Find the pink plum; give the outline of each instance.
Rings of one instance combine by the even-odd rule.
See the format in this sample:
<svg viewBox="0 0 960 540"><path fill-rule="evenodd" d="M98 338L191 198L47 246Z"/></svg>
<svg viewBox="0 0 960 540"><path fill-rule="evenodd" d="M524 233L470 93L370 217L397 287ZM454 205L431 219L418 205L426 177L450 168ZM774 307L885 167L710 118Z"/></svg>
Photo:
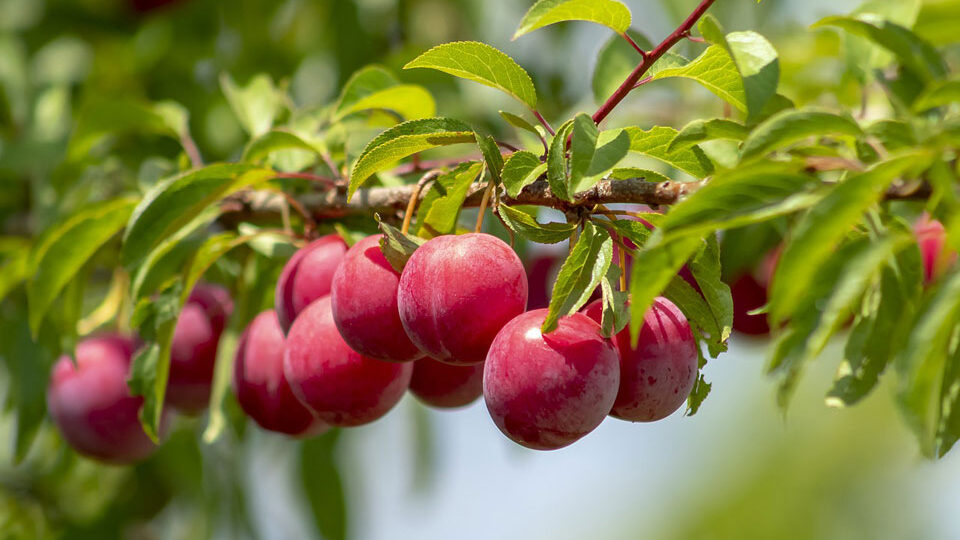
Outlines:
<svg viewBox="0 0 960 540"><path fill-rule="evenodd" d="M278 280L276 289L275 308L282 328L288 332L296 316L312 302L330 293L333 276L347 250L347 245L339 235L331 234L317 239L296 252L285 265Z"/></svg>
<svg viewBox="0 0 960 540"><path fill-rule="evenodd" d="M409 389L419 400L428 405L439 408L455 408L465 406L476 400L482 393L483 364L479 364L464 366L457 366L444 363L428 358L424 358L415 362Z"/></svg>

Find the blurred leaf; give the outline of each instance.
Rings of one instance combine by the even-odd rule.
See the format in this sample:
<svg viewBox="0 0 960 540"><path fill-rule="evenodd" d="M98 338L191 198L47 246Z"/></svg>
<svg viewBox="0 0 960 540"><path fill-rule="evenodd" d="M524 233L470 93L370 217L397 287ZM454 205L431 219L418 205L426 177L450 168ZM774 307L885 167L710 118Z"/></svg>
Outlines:
<svg viewBox="0 0 960 540"><path fill-rule="evenodd" d="M337 103L335 118L341 118L349 113L344 112L354 107L355 104L370 96L400 84L391 72L381 66L371 65L356 71L347 81L343 87Z"/></svg>
<svg viewBox="0 0 960 540"><path fill-rule="evenodd" d="M537 96L532 80L524 69L507 55L491 46L483 43L464 41L440 45L432 48L405 65L403 69L422 68L434 69L498 89L512 96L532 109L536 108Z"/></svg>
<svg viewBox="0 0 960 540"><path fill-rule="evenodd" d="M931 83L923 93L913 102L913 110L918 113L926 111L930 109L960 102L960 81L956 80L949 81L938 81Z"/></svg>
<svg viewBox="0 0 960 540"><path fill-rule="evenodd" d="M238 86L229 74L223 73L220 79L221 88L235 115L246 132L252 137L258 137L268 132L271 128L284 105L284 96L282 91L276 87L268 74L259 74L250 79L245 86Z"/></svg>
<svg viewBox="0 0 960 540"><path fill-rule="evenodd" d="M338 108L336 120L352 113L369 110L387 110L395 112L402 120L412 120L433 117L436 111L433 96L424 88L417 85L397 85L368 95L359 99L346 107Z"/></svg>
<svg viewBox="0 0 960 540"><path fill-rule="evenodd" d="M460 164L453 170L436 178L425 196L420 203L418 210L418 235L429 231L431 235L451 234L455 231L458 218L463 204L473 183L478 180L483 168L483 163L472 161Z"/></svg>
<svg viewBox="0 0 960 540"><path fill-rule="evenodd" d="M379 226L383 236L380 240L380 245L382 253L391 265L398 273L402 272L403 268L410 257L416 249L426 241L415 236L403 233L398 229L382 221L378 219Z"/></svg>
<svg viewBox="0 0 960 540"><path fill-rule="evenodd" d="M712 173L714 168L712 163L699 147L693 146L689 148L670 151L668 150L670 143L676 136L678 132L673 128L662 126L657 126L645 131L637 127L629 127L624 129L630 138L630 150L664 162L697 178L702 178Z"/></svg>
<svg viewBox="0 0 960 540"><path fill-rule="evenodd" d="M650 241L634 255L630 281L630 324L631 346L635 348L638 344L639 332L644 320L644 315L654 301L670 284L683 264L695 253L702 243L701 238L690 236L669 240Z"/></svg>
<svg viewBox="0 0 960 540"><path fill-rule="evenodd" d="M594 98L597 103L601 103L621 85L629 74L642 61L639 53L620 35L612 35L599 51L592 78L592 86ZM652 49L653 45L645 36L634 30L626 31L640 47L646 50ZM681 65L685 63L685 59L673 53L668 53L656 63L663 65L666 61L672 65Z"/></svg>
<svg viewBox="0 0 960 540"><path fill-rule="evenodd" d="M757 126L746 139L741 148L741 159L745 160L760 156L811 136L821 136L829 134L839 134L857 137L863 133L853 118L820 111L803 110L788 110L777 114Z"/></svg>
<svg viewBox="0 0 960 540"><path fill-rule="evenodd" d="M237 332L225 332L219 341L211 390L208 421L202 435L203 443L210 444L215 442L227 424L226 414L224 408L224 403L230 388L235 357L239 341Z"/></svg>
<svg viewBox="0 0 960 540"><path fill-rule="evenodd" d="M342 479L336 461L336 451L341 433L337 428L326 434L303 441L301 445L300 475L305 493L317 527L323 537L328 540L346 540L348 533L347 503Z"/></svg>
<svg viewBox="0 0 960 540"><path fill-rule="evenodd" d="M286 130L276 129L267 132L260 136L253 138L246 147L242 159L247 162L256 162L261 160L276 151L294 149L307 151L319 155L323 149L321 144L315 141L309 142L299 134Z"/></svg>
<svg viewBox="0 0 960 540"><path fill-rule="evenodd" d="M273 171L255 168L245 164L214 164L206 167L188 172L162 181L149 191L139 203L130 218L124 236L121 257L122 264L129 269L143 260L156 245L192 221L205 210L225 197L240 190L262 183L275 175Z"/></svg>
<svg viewBox="0 0 960 540"><path fill-rule="evenodd" d="M607 27L619 34L624 34L630 27L632 20L629 8L620 2L613 0L538 0L526 13L512 39L516 39L525 34L546 26L565 21L584 21L593 22Z"/></svg>
<svg viewBox="0 0 960 540"><path fill-rule="evenodd" d="M876 202L890 183L903 172L925 159L924 154L908 154L876 165L867 171L849 177L838 185L803 217L792 231L792 237L779 260L770 291L770 316L774 326L788 319L805 295L817 268L833 255L836 247L842 238L858 222L865 211Z"/></svg>
<svg viewBox="0 0 960 540"><path fill-rule="evenodd" d="M512 113L500 110L499 114L506 122L515 127L529 132L538 137L542 134L538 131L537 127L522 117Z"/></svg>
<svg viewBox="0 0 960 540"><path fill-rule="evenodd" d="M123 198L102 202L80 211L45 232L32 254L32 277L27 284L30 328L34 336L38 335L41 322L60 294L92 256L109 240L122 229L138 201L132 198Z"/></svg>
<svg viewBox="0 0 960 540"><path fill-rule="evenodd" d="M529 214L510 207L501 203L498 208L501 217L509 228L524 238L534 242L549 244L555 244L569 239L572 233L578 226L574 223L566 223L554 222L543 224L539 223Z"/></svg>
<svg viewBox="0 0 960 540"><path fill-rule="evenodd" d="M608 271L612 258L612 240L606 231L597 229L591 222L586 222L579 238L559 271L551 296L548 313L541 327L542 333L548 333L556 329L559 318L575 313L585 304Z"/></svg>
<svg viewBox="0 0 960 540"><path fill-rule="evenodd" d="M690 79L699 83L707 89L742 112L747 112L747 99L743 83L734 61L726 50L722 46L711 45L698 57L683 66L664 69L653 75L654 80L672 77L677 77Z"/></svg>
<svg viewBox="0 0 960 540"><path fill-rule="evenodd" d="M75 128L68 145L67 154L70 161L78 161L87 157L92 149L107 136L117 137L130 134L152 134L166 136L176 140L181 135L176 126L171 126L166 117L159 112L156 106L128 99L111 99L97 97L86 103L80 108Z"/></svg>
<svg viewBox="0 0 960 540"><path fill-rule="evenodd" d="M927 0L922 2L913 29L919 36L937 46L956 43L960 37L955 30L960 24L960 4L954 0Z"/></svg>
<svg viewBox="0 0 960 540"><path fill-rule="evenodd" d="M719 335L712 337L724 344L729 337L732 329L733 319L733 302L729 286L722 279L722 274L720 250L716 235L708 235L703 247L690 261L688 265L701 294L706 302L719 330Z"/></svg>
<svg viewBox="0 0 960 540"><path fill-rule="evenodd" d="M504 164L502 175L502 180L507 193L510 197L515 197L521 192L524 187L533 183L542 175L546 172L547 165L541 162L539 158L531 152L525 151L519 151L510 155L507 159Z"/></svg>
<svg viewBox="0 0 960 540"><path fill-rule="evenodd" d="M730 120L716 118L708 120L696 119L685 125L670 143L667 150L672 151L679 149L685 149L704 141L722 139L741 141L749 135L749 129L743 125Z"/></svg>
<svg viewBox="0 0 960 540"><path fill-rule="evenodd" d="M547 177L550 189L555 196L563 200L572 201L572 194L569 188L569 179L568 160L566 156L566 141L574 126L573 119L561 125L557 130L556 134L550 144L546 162L547 168Z"/></svg>
<svg viewBox="0 0 960 540"><path fill-rule="evenodd" d="M405 157L439 146L476 142L474 131L466 124L460 121L446 118L431 118L410 121L399 124L385 131L372 140L365 148L354 164L351 172L348 198L352 196L358 188L374 174L383 170Z"/></svg>
<svg viewBox="0 0 960 540"><path fill-rule="evenodd" d="M31 246L28 239L14 237L0 237L0 285L0 303L10 291L29 276Z"/></svg>
<svg viewBox="0 0 960 540"><path fill-rule="evenodd" d="M914 146L918 143L915 131L912 125L906 122L894 120L880 120L871 124L865 128L865 132L869 135L877 138L882 145L889 151L895 151Z"/></svg>
<svg viewBox="0 0 960 540"><path fill-rule="evenodd" d="M710 306L699 292L680 276L673 276L661 294L676 305L682 312L697 334L705 338L711 357L715 358L726 349L724 334L729 334L729 330L723 331Z"/></svg>

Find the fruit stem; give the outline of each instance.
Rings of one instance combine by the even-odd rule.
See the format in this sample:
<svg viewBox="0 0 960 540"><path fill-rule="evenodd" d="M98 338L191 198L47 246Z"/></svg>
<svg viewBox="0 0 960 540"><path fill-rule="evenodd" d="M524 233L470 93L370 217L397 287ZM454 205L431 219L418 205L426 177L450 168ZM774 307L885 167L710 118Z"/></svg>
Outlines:
<svg viewBox="0 0 960 540"><path fill-rule="evenodd" d="M409 199L405 212L402 224L401 231L403 234L407 234L410 226L413 214L417 206L423 187L434 180L440 175L441 171L435 169L425 174L417 183Z"/></svg>
<svg viewBox="0 0 960 540"><path fill-rule="evenodd" d="M477 220L474 231L477 233L481 232L485 213L487 207L495 185L495 178L491 175L480 205Z"/></svg>

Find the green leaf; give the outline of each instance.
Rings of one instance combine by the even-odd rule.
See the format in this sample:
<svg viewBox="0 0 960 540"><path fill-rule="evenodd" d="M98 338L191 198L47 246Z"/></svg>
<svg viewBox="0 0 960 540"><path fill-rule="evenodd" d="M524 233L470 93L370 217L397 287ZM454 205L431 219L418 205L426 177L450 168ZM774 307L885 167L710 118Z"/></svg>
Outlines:
<svg viewBox="0 0 960 540"><path fill-rule="evenodd" d="M500 110L499 114L506 122L515 127L529 132L538 137L541 137L541 133L536 126L522 117L507 111Z"/></svg>
<svg viewBox="0 0 960 540"><path fill-rule="evenodd" d="M612 35L605 43L599 52L592 76L592 88L595 101L599 104L606 100L624 81L641 60L639 53L620 35ZM648 71L648 75L657 70L667 67L673 67L685 64L686 59L674 53L666 52ZM634 30L628 30L628 33L639 46L645 50L653 49L653 44L642 34Z"/></svg>
<svg viewBox="0 0 960 540"><path fill-rule="evenodd" d="M795 172L791 167L778 163L760 163L721 172L685 199L671 208L662 221L661 228L666 235L698 235L711 230L731 228L771 219L777 216L791 213L811 206L821 198L820 194L812 189L820 184L815 178Z"/></svg>
<svg viewBox="0 0 960 540"><path fill-rule="evenodd" d="M629 8L620 2L613 0L538 0L526 13L512 39L516 39L525 34L546 26L565 21L584 21L593 22L607 27L619 34L624 34L630 27L632 18Z"/></svg>
<svg viewBox="0 0 960 540"><path fill-rule="evenodd" d="M706 381L704 375L700 373L689 396L688 395L686 416L692 416L696 414L712 388L712 384Z"/></svg>
<svg viewBox="0 0 960 540"><path fill-rule="evenodd" d="M726 349L725 341L722 337L725 332L721 328L710 307L701 294L680 276L674 276L662 292L662 295L672 302L681 310L696 334L705 337L711 356L715 358Z"/></svg>
<svg viewBox="0 0 960 540"><path fill-rule="evenodd" d="M370 65L362 68L352 74L343 87L336 106L334 117L346 116L342 112L351 108L358 102L367 97L400 84L393 74L382 66Z"/></svg>
<svg viewBox="0 0 960 540"><path fill-rule="evenodd" d="M735 32L725 35L718 21L712 15L706 14L697 25L707 42L725 49L733 60L740 75L744 91L746 112L751 120L759 117L770 100L776 93L780 72L777 52L769 42L761 35L751 31Z"/></svg>
<svg viewBox="0 0 960 540"><path fill-rule="evenodd" d="M772 327L788 319L806 294L816 271L832 254L842 239L870 206L876 203L889 184L902 173L926 159L923 154L910 154L879 163L867 171L849 177L838 185L803 217L792 231L792 238L782 253L771 286L769 303Z"/></svg>
<svg viewBox="0 0 960 540"><path fill-rule="evenodd" d="M612 170L609 176L610 180L617 180L640 179L649 182L663 182L672 181L670 178L659 172L651 170L634 167L626 167L622 168L616 168Z"/></svg>
<svg viewBox="0 0 960 540"><path fill-rule="evenodd" d="M547 165L541 162L539 158L531 152L527 151L519 151L510 155L504 164L502 175L502 180L508 195L515 198L522 190L526 186L536 181L547 170Z"/></svg>
<svg viewBox="0 0 960 540"><path fill-rule="evenodd" d="M683 66L664 69L653 75L654 80L672 77L686 78L696 81L710 91L742 112L747 112L747 98L741 76L733 59L724 47L717 45L711 45L698 57Z"/></svg>
<svg viewBox="0 0 960 540"><path fill-rule="evenodd" d="M572 119L560 126L550 144L546 162L548 183L553 194L563 200L572 201L572 194L569 189L569 181L568 160L566 156L566 141L574 126Z"/></svg>
<svg viewBox="0 0 960 540"><path fill-rule="evenodd" d="M218 438L227 424L227 419L224 407L224 403L230 387L234 361L239 340L237 332L225 332L218 343L214 374L211 390L208 421L202 435L203 442L210 445Z"/></svg>
<svg viewBox="0 0 960 540"><path fill-rule="evenodd" d="M402 120L411 120L431 117L435 115L436 109L435 102L429 91L418 85L396 85L367 95L345 106L338 107L334 122L352 113L371 110L383 110L395 112Z"/></svg>
<svg viewBox="0 0 960 540"><path fill-rule="evenodd" d="M348 197L352 197L355 192L370 176L387 168L403 158L435 147L476 141L474 132L468 125L460 121L446 118L431 118L404 122L386 130L371 141L365 148L353 166L350 178Z"/></svg>
<svg viewBox="0 0 960 540"><path fill-rule="evenodd" d="M605 231L597 229L592 223L586 222L580 237L559 271L551 296L548 314L541 328L542 333L549 333L555 329L560 318L575 313L585 304L608 271L612 258L612 239Z"/></svg>
<svg viewBox="0 0 960 540"><path fill-rule="evenodd" d="M63 290L97 251L123 228L137 202L134 198L120 198L96 204L78 212L45 232L31 255L33 275L27 283L27 293L29 305L29 326L35 338L38 334L41 322L48 311L59 298Z"/></svg>
<svg viewBox="0 0 960 540"><path fill-rule="evenodd" d="M326 540L346 540L349 536L347 500L342 477L338 466L337 451L339 438L341 433L339 429L334 430L319 437L315 437L304 441L301 446L300 471L304 491L317 528Z"/></svg>
<svg viewBox="0 0 960 540"><path fill-rule="evenodd" d="M415 236L403 233L402 231L382 221L376 216L381 231L384 235L380 240L380 244L381 250L386 259L397 272L402 272L405 265L414 251L426 241Z"/></svg>
<svg viewBox="0 0 960 540"><path fill-rule="evenodd" d="M425 52L404 66L404 69L421 68L434 69L504 91L532 109L537 106L537 96L532 80L527 73L507 55L491 46L483 43L466 41L449 43L437 46Z"/></svg>
<svg viewBox="0 0 960 540"><path fill-rule="evenodd" d="M573 134L571 146L570 173L570 185L573 193L579 193L587 190L596 185L603 175L609 171L626 157L630 149L630 138L624 130L619 129L599 132L590 116L581 113L574 120Z"/></svg>
<svg viewBox="0 0 960 540"><path fill-rule="evenodd" d="M130 217L124 236L121 257L122 264L129 269L146 257L148 253L164 239L192 221L206 209L228 195L264 182L276 174L272 171L241 164L215 164L172 177L158 183L145 195Z"/></svg>
<svg viewBox="0 0 960 540"><path fill-rule="evenodd" d="M490 172L496 184L501 184L501 175L504 165L504 161L498 145L492 136L482 136L475 134L476 141L486 162L487 168Z"/></svg>
<svg viewBox="0 0 960 540"><path fill-rule="evenodd" d="M300 135L291 131L275 129L251 140L245 149L242 160L248 162L256 162L261 160L276 151L293 149L306 151L320 156L323 149L322 143L318 141L309 141Z"/></svg>
<svg viewBox="0 0 960 540"><path fill-rule="evenodd" d="M862 130L852 118L815 110L802 109L798 110L787 110L775 115L758 125L744 142L741 148L741 161L761 156L806 138L814 136L824 136L830 134L838 134L856 137L862 135Z"/></svg>
<svg viewBox="0 0 960 540"><path fill-rule="evenodd" d="M610 224L616 233L630 240L638 248L644 246L649 238L653 234L652 230L642 223L638 221L623 219L611 221Z"/></svg>
<svg viewBox="0 0 960 540"><path fill-rule="evenodd" d="M688 236L671 240L653 239L634 255L634 262L631 269L630 290L631 299L630 310L630 330L632 347L637 347L640 329L644 319L644 315L655 299L669 285L685 262L694 254L701 245L702 241L699 237Z"/></svg>
<svg viewBox="0 0 960 540"><path fill-rule="evenodd" d="M902 381L898 394L900 408L908 424L914 431L919 439L922 452L929 458L941 455L937 437L943 414L942 406L945 375L948 368L949 349L960 317L960 273L955 272L949 276L933 298L921 311L902 354L897 360L897 365Z"/></svg>
<svg viewBox="0 0 960 540"><path fill-rule="evenodd" d="M832 16L819 20L813 27L833 26L841 28L850 33L867 39L893 53L902 64L917 76L924 80L929 80L943 77L946 73L944 62L937 51L928 43L908 29L874 13L863 13L853 16Z"/></svg>
<svg viewBox="0 0 960 540"><path fill-rule="evenodd" d="M749 129L745 126L733 121L719 118L707 120L700 119L692 121L682 128L669 145L667 151L673 151L680 149L685 149L702 142L719 139L725 139L739 141L745 140L749 133Z"/></svg>
<svg viewBox="0 0 960 540"><path fill-rule="evenodd" d="M914 111L919 113L934 108L960 102L960 81L956 80L949 81L937 81L928 86L924 92L917 98L912 107Z"/></svg>
<svg viewBox="0 0 960 540"><path fill-rule="evenodd" d="M601 281L601 297L602 307L601 326L602 334L606 337L610 337L622 331L629 322L628 300L630 295L625 291L620 291L615 284L619 282L620 270L615 264L611 264L607 273Z"/></svg>
<svg viewBox="0 0 960 540"><path fill-rule="evenodd" d="M82 106L77 116L76 125L69 142L67 150L67 160L74 161L86 158L92 149L105 138L109 136L117 137L132 134L154 134L177 139L180 134L153 105L129 99L117 99L95 98Z"/></svg>
<svg viewBox="0 0 960 540"><path fill-rule="evenodd" d="M0 261L3 261L0 265L0 303L11 290L30 276L30 260L31 246L28 240L16 237L0 237Z"/></svg>
<svg viewBox="0 0 960 540"><path fill-rule="evenodd" d="M703 248L689 261L688 266L700 290L700 293L708 305L719 332L719 336L710 336L720 343L726 343L732 330L733 318L733 302L729 286L722 279L722 273L719 244L715 235L708 235Z"/></svg>
<svg viewBox="0 0 960 540"><path fill-rule="evenodd" d="M474 181L478 179L483 169L483 163L473 161L460 164L454 170L440 176L433 182L429 190L420 203L418 210L418 234L429 232L431 236L451 233L455 231L458 217L462 206Z"/></svg>
<svg viewBox="0 0 960 540"><path fill-rule="evenodd" d="M498 208L501 217L510 229L527 239L537 243L552 244L561 242L570 238L571 234L578 226L574 223L566 223L554 222L543 224L538 223L530 214L510 207L501 203Z"/></svg>
<svg viewBox="0 0 960 540"><path fill-rule="evenodd" d="M676 136L678 132L673 128L661 126L656 126L646 131L636 127L629 127L624 129L630 138L630 150L656 159L685 172L697 178L702 178L712 173L714 169L713 164L700 148L695 146L683 149L668 150L670 143Z"/></svg>
<svg viewBox="0 0 960 540"><path fill-rule="evenodd" d="M220 78L221 88L235 115L246 132L252 137L258 137L268 132L284 105L284 93L276 87L269 75L259 74L250 79L245 86L238 86L229 74L225 73Z"/></svg>

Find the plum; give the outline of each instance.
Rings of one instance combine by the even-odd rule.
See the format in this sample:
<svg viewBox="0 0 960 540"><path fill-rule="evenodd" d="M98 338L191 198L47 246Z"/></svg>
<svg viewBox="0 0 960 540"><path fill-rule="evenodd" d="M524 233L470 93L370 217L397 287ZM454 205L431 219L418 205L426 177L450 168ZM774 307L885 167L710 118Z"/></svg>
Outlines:
<svg viewBox="0 0 960 540"><path fill-rule="evenodd" d="M147 458L157 447L143 431L138 414L144 398L132 396L127 384L133 354L138 345L135 339L118 335L102 335L81 340L75 350L76 366L68 355L63 356L54 364L47 392L47 402L50 415L67 442L79 453L100 461L113 464L128 464Z"/></svg>
<svg viewBox="0 0 960 540"><path fill-rule="evenodd" d="M409 385L413 364L380 361L363 356L352 349L343 341L333 320L330 296L313 301L297 318L288 333L284 356L284 373L296 396L323 421L331 425L347 427L369 423L385 415L402 397Z"/></svg>
<svg viewBox="0 0 960 540"><path fill-rule="evenodd" d="M343 259L347 250L347 245L338 234L330 234L317 239L299 250L291 257L284 267L277 283L275 301L275 309L284 332L288 332L296 316L313 301L330 294L332 280L337 267Z"/></svg>
<svg viewBox="0 0 960 540"><path fill-rule="evenodd" d="M602 336L600 325L581 313L560 318L557 329L545 335L539 330L549 310L541 309L521 314L506 324L493 341L484 367L483 392L488 410L496 425L507 437L528 448L543 450L558 449L573 443L597 427L609 413L616 398L620 380L618 352L613 343Z"/></svg>
<svg viewBox="0 0 960 540"><path fill-rule="evenodd" d="M928 285L935 282L945 273L947 268L954 263L958 254L947 246L947 234L944 226L940 221L931 218L928 214L923 214L914 225L914 231L920 250L924 267L924 283Z"/></svg>
<svg viewBox="0 0 960 540"><path fill-rule="evenodd" d="M477 364L465 366L456 366L437 361L430 358L424 358L415 362L410 383L410 390L419 400L428 405L439 408L456 408L465 406L476 400L482 393L483 364Z"/></svg>
<svg viewBox="0 0 960 540"><path fill-rule="evenodd" d="M526 277L523 266L515 252L500 239L482 232L456 236L440 236L428 241L417 249L409 259L401 275L398 292L398 304L401 322L412 342L433 359L457 365L467 365L483 362L494 337L507 322L524 311L528 294Z"/></svg>
<svg viewBox="0 0 960 540"><path fill-rule="evenodd" d="M372 235L358 242L348 250L333 278L331 292L331 302L333 317L342 338L353 349L364 356L378 360L402 362L421 358L423 354L406 334L400 319L397 301L397 292L400 275L389 263L380 249L379 241L382 235Z"/></svg>
<svg viewBox="0 0 960 540"><path fill-rule="evenodd" d="M236 397L242 409L264 429L298 437L317 435L330 428L321 421L297 399L283 373L283 357L285 338L274 310L268 310L257 315L245 330L238 344L234 365L233 386Z"/></svg>

